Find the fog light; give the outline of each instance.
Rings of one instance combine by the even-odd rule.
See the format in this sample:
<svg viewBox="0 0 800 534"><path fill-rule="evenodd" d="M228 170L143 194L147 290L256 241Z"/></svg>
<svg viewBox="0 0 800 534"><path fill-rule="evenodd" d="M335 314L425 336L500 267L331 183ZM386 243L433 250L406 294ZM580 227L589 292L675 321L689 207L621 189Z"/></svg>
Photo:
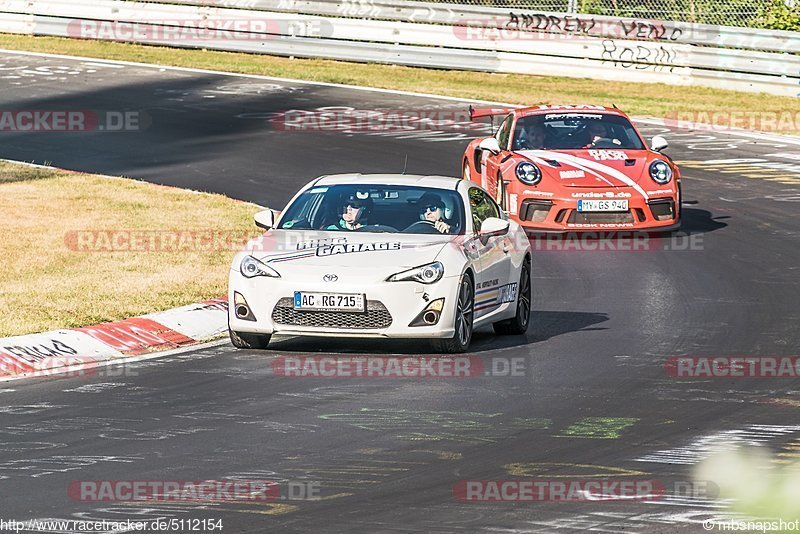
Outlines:
<svg viewBox="0 0 800 534"><path fill-rule="evenodd" d="M433 325L437 323L439 319L439 313L435 311L427 311L423 313L423 321L429 325Z"/></svg>
<svg viewBox="0 0 800 534"><path fill-rule="evenodd" d="M253 314L245 298L238 292L234 292L234 310L236 317L243 320L252 321L257 321Z"/></svg>
<svg viewBox="0 0 800 534"><path fill-rule="evenodd" d="M444 298L442 298L431 301L409 325L410 327L421 326L431 326L437 324L440 319L444 304Z"/></svg>

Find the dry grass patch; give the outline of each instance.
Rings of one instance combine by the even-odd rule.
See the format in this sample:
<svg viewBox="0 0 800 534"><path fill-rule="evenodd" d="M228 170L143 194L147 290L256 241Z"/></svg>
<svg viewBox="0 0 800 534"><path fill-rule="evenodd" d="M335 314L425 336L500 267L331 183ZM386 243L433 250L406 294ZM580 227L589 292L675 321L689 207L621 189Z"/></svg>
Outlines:
<svg viewBox="0 0 800 534"><path fill-rule="evenodd" d="M0 337L64 327L73 327L120 319L187 304L226 294L228 268L236 250L211 245L206 236L212 231L241 240L259 233L251 221L257 206L217 195L157 186L128 179L40 169L0 161L0 253L4 267L0 273ZM125 250L135 235L179 235L178 242L154 245L157 250L137 251ZM102 237L123 236L116 244ZM150 241L133 248L151 249Z"/></svg>

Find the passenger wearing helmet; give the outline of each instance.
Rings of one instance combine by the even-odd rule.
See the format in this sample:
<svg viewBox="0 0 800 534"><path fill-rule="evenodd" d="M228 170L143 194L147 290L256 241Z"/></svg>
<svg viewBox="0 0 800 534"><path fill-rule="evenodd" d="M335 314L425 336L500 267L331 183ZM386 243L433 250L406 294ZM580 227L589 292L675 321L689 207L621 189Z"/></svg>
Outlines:
<svg viewBox="0 0 800 534"><path fill-rule="evenodd" d="M449 233L451 229L451 224L445 219L445 205L440 196L432 193L426 193L421 197L417 203L420 210L420 220L432 223L436 230L442 233Z"/></svg>
<svg viewBox="0 0 800 534"><path fill-rule="evenodd" d="M546 133L543 125L530 121L520 129L514 141L514 150L535 149L544 149Z"/></svg>
<svg viewBox="0 0 800 534"><path fill-rule="evenodd" d="M355 196L351 196L343 202L339 212L341 217L338 223L326 227L326 230L355 230L364 226L372 210L372 201L370 198L360 199Z"/></svg>

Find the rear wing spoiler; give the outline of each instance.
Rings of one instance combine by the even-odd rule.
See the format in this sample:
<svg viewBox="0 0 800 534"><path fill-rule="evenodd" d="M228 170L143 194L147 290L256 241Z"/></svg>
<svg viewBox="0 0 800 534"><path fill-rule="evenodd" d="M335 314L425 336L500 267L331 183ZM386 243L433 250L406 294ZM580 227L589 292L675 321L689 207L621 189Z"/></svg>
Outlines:
<svg viewBox="0 0 800 534"><path fill-rule="evenodd" d="M516 108L475 108L470 105L469 108L470 120L485 117L492 117L502 115L506 115L514 110Z"/></svg>

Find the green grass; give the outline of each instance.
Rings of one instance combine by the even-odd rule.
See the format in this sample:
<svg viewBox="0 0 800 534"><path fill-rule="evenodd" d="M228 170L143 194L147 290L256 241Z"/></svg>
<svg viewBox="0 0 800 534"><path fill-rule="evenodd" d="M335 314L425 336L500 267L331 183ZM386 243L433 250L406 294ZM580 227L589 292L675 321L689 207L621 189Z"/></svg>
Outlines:
<svg viewBox="0 0 800 534"><path fill-rule="evenodd" d="M586 103L606 105L614 104L630 114L665 117L681 112L745 111L750 110L779 113L798 109L798 99L794 98L705 88L604 81L570 78L454 71L313 59L295 59L261 55L203 50L181 49L113 42L0 34L0 48L84 56L290 78L439 94L464 98L532 105L541 103L564 104Z"/></svg>
<svg viewBox="0 0 800 534"><path fill-rule="evenodd" d="M249 237L260 235L251 218L259 207L217 195L154 185L128 179L36 168L0 161L0 255L3 259L3 268L0 272L0 337L122 319L220 296L226 294L228 270L233 256ZM194 236L212 230L231 237L231 247L188 240L165 246L143 244L136 250L125 250L126 242L117 245L102 241L103 236L164 235Z"/></svg>

